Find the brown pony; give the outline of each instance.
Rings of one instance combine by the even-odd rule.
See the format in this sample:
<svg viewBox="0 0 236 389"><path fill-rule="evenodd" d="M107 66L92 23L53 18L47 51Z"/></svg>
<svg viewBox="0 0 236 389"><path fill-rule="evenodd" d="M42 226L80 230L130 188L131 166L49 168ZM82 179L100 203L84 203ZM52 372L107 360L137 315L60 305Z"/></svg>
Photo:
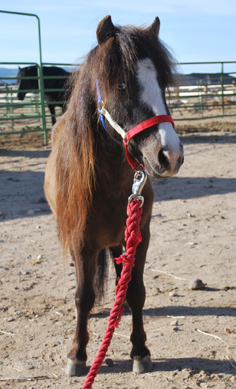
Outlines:
<svg viewBox="0 0 236 389"><path fill-rule="evenodd" d="M72 375L80 375L85 371L87 357L86 348L88 341L87 321L95 299L95 281L100 269L98 265L103 262L105 250L111 252L115 257L119 257L125 244L124 235L127 200L131 192L134 172L127 161L123 142L121 136L117 131L118 126L125 133L135 126L156 115L160 116L169 114L165 99L165 88L172 83L172 70L173 62L168 52L158 38L160 23L158 17L148 28L129 26L118 27L113 25L111 17L107 16L99 24L97 28L98 45L89 53L79 73L75 75L73 90L67 110L53 128L53 147L46 167L45 186L45 193L52 210L56 216L59 239L65 251L68 249L75 263L77 282L75 301L78 314L73 348L68 355L67 374ZM143 272L150 234L149 227L154 196L149 178L142 193L145 198L140 227L143 241L137 247L135 265L132 271L132 279L129 285L126 298L132 312L131 357L135 362L133 370L137 372L149 371L152 365L149 351L145 344L146 336L143 326L142 311L145 299L145 290L143 280ZM183 162L183 148L171 122L163 122L157 125L153 125L130 140L127 147L129 155L146 170L149 176L159 178L175 175ZM109 121L106 116L99 116L100 108L105 108L114 121ZM122 265L115 265L119 277Z"/></svg>

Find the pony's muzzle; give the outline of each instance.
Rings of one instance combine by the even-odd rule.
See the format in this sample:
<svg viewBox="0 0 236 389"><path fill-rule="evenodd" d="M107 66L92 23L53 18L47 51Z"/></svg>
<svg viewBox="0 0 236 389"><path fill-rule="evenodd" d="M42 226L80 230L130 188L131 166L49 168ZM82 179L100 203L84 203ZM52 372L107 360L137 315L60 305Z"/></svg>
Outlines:
<svg viewBox="0 0 236 389"><path fill-rule="evenodd" d="M176 174L179 170L184 161L184 156L183 147L181 143L180 142L180 146L178 150L170 150L166 147L164 147L159 151L158 156L158 161L160 165L161 169L165 170L169 174L167 175L172 175Z"/></svg>

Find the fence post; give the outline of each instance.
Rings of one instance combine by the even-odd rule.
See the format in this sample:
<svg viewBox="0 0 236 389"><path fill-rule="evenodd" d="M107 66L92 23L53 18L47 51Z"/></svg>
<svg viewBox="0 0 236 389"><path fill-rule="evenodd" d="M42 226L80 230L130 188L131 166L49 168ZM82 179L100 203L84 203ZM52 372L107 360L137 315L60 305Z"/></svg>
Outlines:
<svg viewBox="0 0 236 389"><path fill-rule="evenodd" d="M46 123L45 108L44 87L43 75L42 58L41 38L40 21L39 17L35 14L18 12L10 11L0 10L1 13L3 13L27 16L36 17L38 24L38 33L39 53L39 66L38 70L39 82L39 89L41 108L41 124L44 134L44 142L46 145L47 141L47 132Z"/></svg>
<svg viewBox="0 0 236 389"><path fill-rule="evenodd" d="M41 33L40 26L40 20L38 16L36 15L34 16L37 18L38 24L38 28L39 48L40 65L38 69L39 75L39 88L41 108L41 125L43 129L44 133L44 143L47 144L47 131L46 124L45 105L44 86L43 72L42 57Z"/></svg>
<svg viewBox="0 0 236 389"><path fill-rule="evenodd" d="M221 66L221 91L222 107L222 113L224 116L224 64L222 61Z"/></svg>

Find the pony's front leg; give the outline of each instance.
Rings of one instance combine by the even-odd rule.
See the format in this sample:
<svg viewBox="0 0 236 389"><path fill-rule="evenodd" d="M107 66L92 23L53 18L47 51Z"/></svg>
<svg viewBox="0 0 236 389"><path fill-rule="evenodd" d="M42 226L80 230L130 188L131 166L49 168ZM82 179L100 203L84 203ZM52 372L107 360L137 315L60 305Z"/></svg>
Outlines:
<svg viewBox="0 0 236 389"><path fill-rule="evenodd" d="M132 278L129 284L126 298L132 312L132 328L131 341L133 345L131 353L131 357L133 360L133 372L138 373L142 373L150 371L152 368L152 362L150 357L150 353L149 349L145 345L146 338L146 334L144 330L143 321L143 316L142 312L145 300L145 289L143 281L143 274L147 251L149 243L150 236L149 227L149 221L141 231L142 235L142 240L137 247L135 258L135 265L132 271Z"/></svg>
<svg viewBox="0 0 236 389"><path fill-rule="evenodd" d="M68 361L66 369L66 373L71 376L79 376L85 373L87 356L86 348L89 338L87 328L88 316L94 304L95 299L94 284L94 278L96 270L96 262L98 253L84 247L79 254L75 250L71 249L71 254L75 262L77 281L77 286L75 294L75 303L77 311L77 321L76 330L73 343L73 347L68 355Z"/></svg>

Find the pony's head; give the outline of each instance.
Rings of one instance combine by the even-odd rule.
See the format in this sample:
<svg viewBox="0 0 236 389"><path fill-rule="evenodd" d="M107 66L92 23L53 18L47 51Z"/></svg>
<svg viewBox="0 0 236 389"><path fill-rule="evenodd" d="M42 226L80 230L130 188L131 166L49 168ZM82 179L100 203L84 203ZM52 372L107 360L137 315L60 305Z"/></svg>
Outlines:
<svg viewBox="0 0 236 389"><path fill-rule="evenodd" d="M34 89L37 89L37 80L29 77L33 77L37 77L37 67L35 66L27 66L29 67L20 68L19 66L19 70L17 74L17 90L18 90L17 94L17 98L20 100L24 100L27 91ZM28 76L29 78L27 79Z"/></svg>
<svg viewBox="0 0 236 389"><path fill-rule="evenodd" d="M92 83L100 88L95 92L98 96L98 109L105 108L115 123L124 131L122 136L134 127L150 118L158 116L169 118L170 120L157 124L153 124L130 139L127 147L129 155L139 164L144 166L149 175L157 178L171 176L177 173L184 160L183 153L183 147L175 131L171 120L165 98L165 89L173 83L172 69L174 63L170 54L159 39L160 20L156 18L152 25L147 28L138 28L130 26L117 27L113 25L111 17L107 15L99 24L97 28L97 35L98 45L92 54L96 56L96 64L94 74L96 78ZM109 133L117 140L122 140L116 132L116 125L104 117L104 121Z"/></svg>

